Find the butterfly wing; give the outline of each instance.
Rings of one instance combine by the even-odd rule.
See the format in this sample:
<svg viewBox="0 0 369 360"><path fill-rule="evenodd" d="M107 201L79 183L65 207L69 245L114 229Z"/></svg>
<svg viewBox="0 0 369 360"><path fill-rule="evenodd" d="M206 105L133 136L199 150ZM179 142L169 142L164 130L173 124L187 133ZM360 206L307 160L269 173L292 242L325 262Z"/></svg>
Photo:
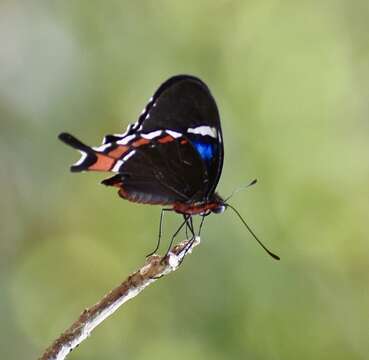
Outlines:
<svg viewBox="0 0 369 360"><path fill-rule="evenodd" d="M221 173L223 164L224 152L220 119L218 109L215 101L206 84L196 77L188 75L178 75L169 79L161 85L150 100L136 123L129 125L126 133L121 135L109 135L105 137L105 142L118 140L138 132L147 133L155 132L159 129L165 129L177 132L187 137L191 142L204 163L208 173L209 181L204 191L204 198L210 197L214 192L219 180Z"/></svg>
<svg viewBox="0 0 369 360"><path fill-rule="evenodd" d="M135 202L169 204L175 202L203 201L212 195L219 180L223 162L223 144L219 116L216 104L207 86L200 79L187 75L180 75L171 78L161 85L149 102L136 123L130 125L124 134L107 135L100 147L90 148L69 134L61 134L60 139L82 152L82 158L70 168L73 171L93 170L98 171L110 171L118 174L102 182L106 185L119 187L119 194L123 197Z"/></svg>
<svg viewBox="0 0 369 360"><path fill-rule="evenodd" d="M191 143L185 138L181 136L175 137L163 132L163 134L152 140L148 143L129 150L122 161L120 159L116 166L117 175L109 179L103 181L103 184L118 187L120 196L134 202L157 204L172 204L176 202L184 202L200 200L203 191L198 191L208 182L207 173L203 163Z"/></svg>
<svg viewBox="0 0 369 360"><path fill-rule="evenodd" d="M134 202L157 204L171 204L178 202L201 201L203 196L202 188L208 183L207 170L192 143L186 138L176 133L169 131L156 131L153 138L153 133L146 134L136 134L130 138L126 137L115 143L110 143L100 148L91 148L69 134L65 133L60 134L59 138L64 142L80 151L82 155L81 159L71 167L71 172L90 171L101 171L117 173L117 175L103 181L105 185L118 187L120 196Z"/></svg>

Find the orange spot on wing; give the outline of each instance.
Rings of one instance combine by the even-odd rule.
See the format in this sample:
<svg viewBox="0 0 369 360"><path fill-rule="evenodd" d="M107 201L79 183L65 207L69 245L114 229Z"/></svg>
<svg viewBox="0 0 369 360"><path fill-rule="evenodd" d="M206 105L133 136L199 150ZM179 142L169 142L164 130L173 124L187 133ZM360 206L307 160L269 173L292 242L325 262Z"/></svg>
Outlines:
<svg viewBox="0 0 369 360"><path fill-rule="evenodd" d="M144 145L150 143L150 140L143 138L139 138L141 139L134 141L136 142L133 142L132 146L134 147L138 147L142 145Z"/></svg>
<svg viewBox="0 0 369 360"><path fill-rule="evenodd" d="M129 147L127 146L121 146L121 145L116 148L110 151L107 155L112 158L117 159L121 158L122 155L128 151Z"/></svg>
<svg viewBox="0 0 369 360"><path fill-rule="evenodd" d="M100 154L96 154L97 158L97 161L88 168L89 170L98 171L108 171L111 169L115 162L115 160L110 158L107 156Z"/></svg>
<svg viewBox="0 0 369 360"><path fill-rule="evenodd" d="M185 139L184 139L180 141L180 144L186 144L188 141Z"/></svg>
<svg viewBox="0 0 369 360"><path fill-rule="evenodd" d="M167 135L163 137L158 140L158 142L162 144L170 142L174 140L174 138L172 136L168 135Z"/></svg>

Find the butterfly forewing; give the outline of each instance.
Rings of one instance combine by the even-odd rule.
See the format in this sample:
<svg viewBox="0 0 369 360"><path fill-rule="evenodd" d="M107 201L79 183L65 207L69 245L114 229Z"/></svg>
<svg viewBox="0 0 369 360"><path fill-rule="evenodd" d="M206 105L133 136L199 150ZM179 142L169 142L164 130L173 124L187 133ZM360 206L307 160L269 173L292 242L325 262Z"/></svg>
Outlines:
<svg viewBox="0 0 369 360"><path fill-rule="evenodd" d="M219 115L216 103L207 86L199 79L192 76L180 75L167 80L156 92L142 115L138 129L143 132L150 132L160 129L169 129L180 133L187 137L192 143L206 167L209 175L209 182L205 191L205 198L213 193L218 182L221 173L223 162L223 151L222 134Z"/></svg>

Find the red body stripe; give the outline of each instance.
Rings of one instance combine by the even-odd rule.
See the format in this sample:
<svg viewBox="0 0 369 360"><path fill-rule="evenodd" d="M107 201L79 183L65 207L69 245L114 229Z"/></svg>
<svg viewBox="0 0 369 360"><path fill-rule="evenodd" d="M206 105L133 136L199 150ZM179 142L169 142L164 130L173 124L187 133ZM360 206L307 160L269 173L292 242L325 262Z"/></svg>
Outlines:
<svg viewBox="0 0 369 360"><path fill-rule="evenodd" d="M205 213L209 211L211 211L219 206L219 204L215 202L211 203L208 203L196 205L184 203L174 203L173 206L173 210L181 214L194 215Z"/></svg>

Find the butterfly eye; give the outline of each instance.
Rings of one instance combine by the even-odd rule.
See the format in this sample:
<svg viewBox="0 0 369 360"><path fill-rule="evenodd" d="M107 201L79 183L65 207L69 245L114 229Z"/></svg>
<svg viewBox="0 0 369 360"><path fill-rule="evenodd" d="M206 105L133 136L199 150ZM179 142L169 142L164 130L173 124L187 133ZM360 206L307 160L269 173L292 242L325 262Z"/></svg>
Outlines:
<svg viewBox="0 0 369 360"><path fill-rule="evenodd" d="M212 212L216 214L220 214L224 212L226 207L223 205L219 205L219 206L213 209Z"/></svg>

